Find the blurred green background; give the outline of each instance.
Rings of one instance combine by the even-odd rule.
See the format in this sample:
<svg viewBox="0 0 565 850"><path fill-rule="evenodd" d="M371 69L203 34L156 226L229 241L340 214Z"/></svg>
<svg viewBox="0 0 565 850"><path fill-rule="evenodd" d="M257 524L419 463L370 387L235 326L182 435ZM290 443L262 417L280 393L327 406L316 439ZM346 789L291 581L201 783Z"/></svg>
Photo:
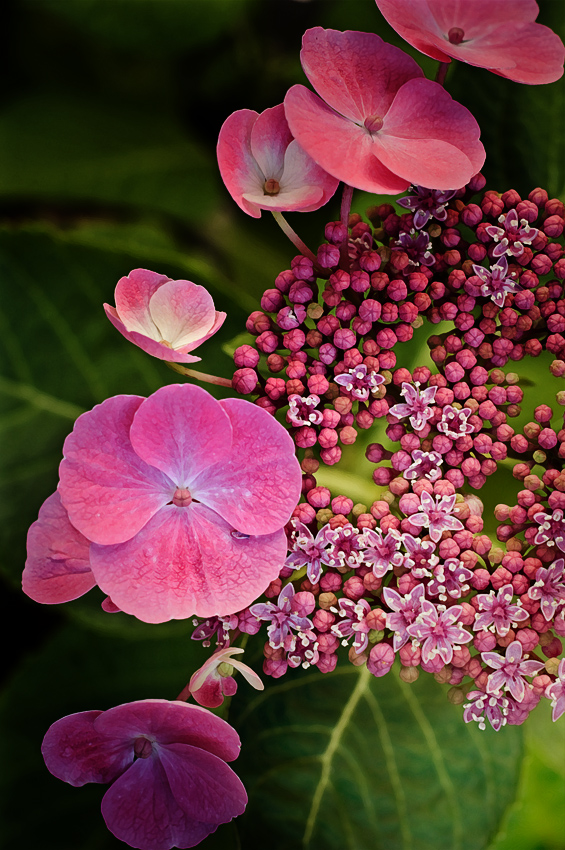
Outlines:
<svg viewBox="0 0 565 850"><path fill-rule="evenodd" d="M192 625L177 622L151 628L123 615L102 614L98 589L72 604L52 609L33 603L18 588L25 557L25 535L42 502L55 488L63 441L78 413L116 393L148 394L176 375L125 341L104 318L101 304L112 301L116 280L138 266L206 285L229 318L220 332L200 349L204 371L231 376L230 341L243 331L246 315L295 253L267 213L257 222L240 211L222 186L215 160L215 142L223 120L237 108L261 110L281 102L290 85L306 81L298 62L302 33L311 25L372 31L413 54L430 77L436 65L404 44L386 24L371 0L4 0L0 84L0 573L4 656L0 718L2 731L0 847L4 850L111 850L123 846L105 831L99 812L100 788L70 789L47 774L38 752L47 726L63 714L151 696L174 698L206 654L189 639ZM565 199L565 90L562 82L539 88L524 87L478 69L451 67L446 84L451 94L471 109L482 128L489 188L514 188L525 195L538 184ZM489 850L565 850L565 722L551 726L547 702L536 711L525 728L525 759L501 778L513 804ZM365 502L371 494L361 444L350 451L327 483ZM311 215L289 214L289 220L313 249L322 238L324 222L338 217L338 196L325 208ZM539 361L520 369L536 383L530 405L552 398L557 386L540 376ZM565 7L561 0L542 0L539 20L563 35ZM240 847L237 832L227 826L202 847ZM406 350L405 365L424 361L426 340L422 334ZM510 474L503 472L489 501L499 501L499 487L513 486ZM354 209L361 211L376 199L356 193ZM505 747L491 734L488 747ZM460 709L449 708L459 724ZM363 842L346 845L364 850ZM377 836L371 850L382 847Z"/></svg>

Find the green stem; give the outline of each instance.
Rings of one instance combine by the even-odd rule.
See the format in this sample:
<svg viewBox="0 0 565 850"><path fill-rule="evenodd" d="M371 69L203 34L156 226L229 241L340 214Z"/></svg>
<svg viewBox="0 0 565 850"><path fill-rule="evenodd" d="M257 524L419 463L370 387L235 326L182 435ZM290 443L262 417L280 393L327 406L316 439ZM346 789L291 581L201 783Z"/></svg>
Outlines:
<svg viewBox="0 0 565 850"><path fill-rule="evenodd" d="M193 378L199 381L213 384L230 388L233 388L232 381L228 379L204 373L182 366L179 364L168 361L167 362L168 367L174 371L182 375Z"/></svg>

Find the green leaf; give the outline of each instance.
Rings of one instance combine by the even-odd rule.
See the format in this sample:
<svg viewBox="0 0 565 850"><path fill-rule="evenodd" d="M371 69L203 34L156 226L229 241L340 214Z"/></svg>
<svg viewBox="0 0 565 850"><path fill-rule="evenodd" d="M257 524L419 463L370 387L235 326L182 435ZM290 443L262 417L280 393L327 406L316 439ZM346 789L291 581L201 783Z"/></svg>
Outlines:
<svg viewBox="0 0 565 850"><path fill-rule="evenodd" d="M446 688L438 685L431 676L422 676L414 685L403 684L394 672L378 680L365 669L348 666L324 677L317 672L290 672L283 680L270 684L244 708L235 700L230 717L243 738L239 772L250 793L250 804L240 824L243 847L266 846L274 850L292 847L298 850L368 850L484 850L516 794L516 776L522 754L521 729L507 726L499 733L463 724L461 708L447 703Z"/></svg>

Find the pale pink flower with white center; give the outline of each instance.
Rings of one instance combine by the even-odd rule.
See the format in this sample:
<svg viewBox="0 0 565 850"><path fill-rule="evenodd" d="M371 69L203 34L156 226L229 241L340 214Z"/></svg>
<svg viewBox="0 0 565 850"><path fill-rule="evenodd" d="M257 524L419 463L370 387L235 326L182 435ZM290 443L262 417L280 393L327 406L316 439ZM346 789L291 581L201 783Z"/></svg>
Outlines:
<svg viewBox="0 0 565 850"><path fill-rule="evenodd" d="M531 599L540 601L540 605L543 615L547 621L551 621L559 606L565 602L565 577L564 572L565 560L561 558L553 562L549 568L540 567L536 572L535 579L535 583L528 588L528 595Z"/></svg>
<svg viewBox="0 0 565 850"><path fill-rule="evenodd" d="M479 607L473 626L475 632L492 626L492 630L496 630L497 634L503 637L508 633L512 625L526 620L530 614L519 604L513 604L514 588L510 583L499 589L497 593L492 590L487 594L480 594L476 597Z"/></svg>
<svg viewBox="0 0 565 850"><path fill-rule="evenodd" d="M405 645L409 639L408 626L412 625L421 611L425 595L425 587L418 583L408 595L402 596L394 589L385 586L382 592L382 597L387 606L392 609L392 613L386 613L386 627L395 633L393 640L393 648L395 652Z"/></svg>
<svg viewBox="0 0 565 850"><path fill-rule="evenodd" d="M442 473L440 467L443 463L442 455L436 451L424 452L416 448L411 454L413 462L403 473L403 477L409 480L416 480L425 478L432 482L441 478Z"/></svg>
<svg viewBox="0 0 565 850"><path fill-rule="evenodd" d="M468 692L467 697L470 701L463 706L464 710L463 718L465 723L476 721L483 732L486 728L485 719L487 720L495 731L499 731L503 726L507 724L507 717L509 710L509 698L501 695L488 694L480 690L473 690Z"/></svg>
<svg viewBox="0 0 565 850"><path fill-rule="evenodd" d="M44 511L30 535L29 560L32 590L52 579L57 544L63 555L62 568L77 572L74 555L87 549L76 542L77 530L90 545L88 556L93 578L118 608L147 622L229 615L251 603L279 573L288 550L284 527L300 497L301 475L292 440L284 428L267 412L239 398L218 401L196 385L168 385L147 398L117 395L79 417L64 446L59 485L60 507Z"/></svg>
<svg viewBox="0 0 565 850"><path fill-rule="evenodd" d="M418 381L413 385L403 381L400 394L405 398L405 402L394 405L389 409L389 413L399 419L410 416L410 422L415 431L419 431L423 429L426 423L433 415L431 407L434 401L437 391L437 386L431 386L422 391L419 390L420 385Z"/></svg>
<svg viewBox="0 0 565 850"><path fill-rule="evenodd" d="M325 532L329 526L325 526L320 530L315 538L305 525L294 518L291 522L293 529L291 536L290 543L292 550L285 561L285 565L294 570L307 566L307 577L311 584L317 584L320 578L322 564L329 565L325 548L328 544Z"/></svg>
<svg viewBox="0 0 565 850"><path fill-rule="evenodd" d="M403 191L412 183L444 189L457 189L467 183L481 168L486 155L479 139L480 129L469 111L451 98L441 86L425 78L421 69L413 59L375 34L351 31L342 32L316 27L305 32L301 54L302 67L318 95L301 85L292 86L285 98L285 113L294 137L321 167L340 180L364 191L393 194Z"/></svg>
<svg viewBox="0 0 565 850"><path fill-rule="evenodd" d="M520 703L525 697L527 683L523 680L525 676L533 676L545 667L543 662L532 660L522 660L523 656L522 644L517 640L510 643L506 649L505 657L496 652L481 652L481 658L496 671L488 676L486 689L489 694L499 694L504 690L508 690L513 697Z"/></svg>
<svg viewBox="0 0 565 850"><path fill-rule="evenodd" d="M339 181L318 166L293 137L286 120L284 106L280 104L259 114L253 110L243 109L235 112L226 119L220 131L217 148L218 164L222 178L231 196L241 209L253 217L261 217L261 210L282 211L313 211L324 205L336 191Z"/></svg>
<svg viewBox="0 0 565 850"><path fill-rule="evenodd" d="M317 425L321 423L323 416L322 411L315 409L320 401L319 396L312 394L306 397L302 397L297 394L292 394L288 397L289 405L289 409L287 413L287 418L290 423L298 427Z"/></svg>
<svg viewBox="0 0 565 850"><path fill-rule="evenodd" d="M565 521L563 509L556 509L550 514L539 512L535 514L534 519L540 526L533 543L537 545L544 543L548 546L552 546L556 545L561 551L565 552Z"/></svg>
<svg viewBox="0 0 565 850"><path fill-rule="evenodd" d="M556 681L547 686L544 692L545 697L552 700L551 704L552 708L552 719L554 722L565 713L565 657L559 662L558 672Z"/></svg>
<svg viewBox="0 0 565 850"><path fill-rule="evenodd" d="M407 42L426 55L440 62L451 62L452 58L476 66L486 68L492 72L520 83L533 84L552 83L563 75L564 48L559 36L546 26L534 22L540 10L535 0L497 0L474 0L462 3L457 0L376 0L378 7L388 22Z"/></svg>
<svg viewBox="0 0 565 850"><path fill-rule="evenodd" d="M211 708L217 707L222 704L225 696L233 696L237 690L237 684L232 675L234 669L240 672L249 684L257 690L264 690L264 685L260 678L252 669L242 662L234 659L234 655L242 654L244 649L236 647L225 647L214 653L192 676L188 686L191 695L200 705Z"/></svg>
<svg viewBox="0 0 565 850"><path fill-rule="evenodd" d="M64 717L50 727L43 740L42 754L48 769L54 776L76 787L89 783L111 784L102 801L102 813L107 827L118 839L141 850L164 850L193 847L224 823L243 812L248 798L241 781L226 763L237 758L240 750L239 736L228 723L203 708L178 701L148 699L118 706L105 711L84 711Z"/></svg>
<svg viewBox="0 0 565 850"><path fill-rule="evenodd" d="M316 665L319 659L319 654L318 650L319 644L316 633L310 629L306 631L302 631L297 634L292 647L287 651L287 657L288 667L296 668L300 666L304 669L308 669L312 665Z"/></svg>
<svg viewBox="0 0 565 850"><path fill-rule="evenodd" d="M468 583L473 575L472 571L466 568L459 558L448 558L441 564L435 567L433 577L426 587L427 593L432 596L439 596L440 602L447 602L448 596L453 599L457 599L464 595L469 591L470 587Z"/></svg>
<svg viewBox="0 0 565 850"><path fill-rule="evenodd" d="M456 495L435 497L424 491L420 495L421 509L418 513L412 514L409 518L413 525L428 528L430 538L435 542L439 542L444 531L459 531L464 529L463 523L452 515L456 507Z"/></svg>
<svg viewBox="0 0 565 850"><path fill-rule="evenodd" d="M538 233L538 229L532 227L526 219L518 220L517 210L513 209L504 214L500 215L498 220L502 227L487 226L486 231L494 240L497 244L493 251L493 257L500 257L507 254L513 257L520 257L524 250L524 245L530 245Z"/></svg>
<svg viewBox="0 0 565 850"><path fill-rule="evenodd" d="M368 372L366 364L361 364L345 372L340 374L335 377L335 383L345 388L353 397L363 401L368 399L370 394L376 392L379 386L384 383L384 377L375 371Z"/></svg>
<svg viewBox="0 0 565 850"><path fill-rule="evenodd" d="M464 407L460 409L450 405L445 405L442 410L442 417L436 429L452 439L456 439L459 437L472 432L473 428L472 424L468 422L471 412L470 408Z"/></svg>
<svg viewBox="0 0 565 850"><path fill-rule="evenodd" d="M353 634L354 636L353 647L358 655L365 650L368 645L368 635L371 628L366 621L366 617L370 613L371 608L367 600L361 599L356 602L347 598L342 598L338 600L338 607L337 611L341 619L332 625L331 629L332 633L343 639L341 644L346 645Z"/></svg>
<svg viewBox="0 0 565 850"><path fill-rule="evenodd" d="M397 566L401 566L404 561L404 555L399 551L402 540L400 533L392 529L383 536L382 530L378 529L365 529L362 536L365 549L363 562L372 567L373 573L376 577L382 578L387 572Z"/></svg>
<svg viewBox="0 0 565 850"><path fill-rule="evenodd" d="M473 269L475 273L482 281L480 292L482 296L489 297L498 306L503 308L507 293L514 293L520 290L521 287L515 276L515 271L508 275L508 264L506 256L502 256L495 265L491 266L489 270L482 266L473 264Z"/></svg>
<svg viewBox="0 0 565 850"><path fill-rule="evenodd" d="M166 361L184 363L200 361L200 357L189 353L218 331L226 317L226 313L216 311L211 295L205 288L186 280L172 280L165 276L143 269L135 269L126 277L120 279L115 290L116 308L104 303L107 317L126 339L153 356Z"/></svg>
<svg viewBox="0 0 565 850"><path fill-rule="evenodd" d="M450 663L453 657L453 651L461 645L472 640L472 635L464 629L459 621L463 610L459 604L446 609L442 606L437 606L425 599L420 612L413 623L406 628L409 636L416 639L418 644L422 644L422 658L425 664L431 661L438 655L445 664Z"/></svg>

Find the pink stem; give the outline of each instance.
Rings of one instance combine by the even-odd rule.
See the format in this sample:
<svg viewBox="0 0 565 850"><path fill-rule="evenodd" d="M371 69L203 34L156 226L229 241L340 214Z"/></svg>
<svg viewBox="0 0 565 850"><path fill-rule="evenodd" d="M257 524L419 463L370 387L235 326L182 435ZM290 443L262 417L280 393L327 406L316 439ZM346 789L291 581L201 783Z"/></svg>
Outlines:
<svg viewBox="0 0 565 850"><path fill-rule="evenodd" d="M177 701L188 701L190 698L191 694L189 686L189 683L187 683L180 693L176 698Z"/></svg>
<svg viewBox="0 0 565 850"><path fill-rule="evenodd" d="M319 265L316 256L300 238L284 217L281 212L275 211L271 211L275 220L283 232L300 252L304 256L312 260L316 274L323 277L328 277L328 272Z"/></svg>
<svg viewBox="0 0 565 850"><path fill-rule="evenodd" d="M440 85L444 86L444 83L449 65L451 63L440 62L436 75L435 80Z"/></svg>
<svg viewBox="0 0 565 850"><path fill-rule="evenodd" d="M233 388L232 380L204 373L168 361L167 364L172 370L178 373L195 379L199 381L213 384L230 388Z"/></svg>
<svg viewBox="0 0 565 850"><path fill-rule="evenodd" d="M351 207L354 188L345 183L344 185L341 204L340 217L342 223L348 230L349 219ZM342 270L349 272L350 264L348 249L348 234L340 246L340 261L339 265Z"/></svg>

